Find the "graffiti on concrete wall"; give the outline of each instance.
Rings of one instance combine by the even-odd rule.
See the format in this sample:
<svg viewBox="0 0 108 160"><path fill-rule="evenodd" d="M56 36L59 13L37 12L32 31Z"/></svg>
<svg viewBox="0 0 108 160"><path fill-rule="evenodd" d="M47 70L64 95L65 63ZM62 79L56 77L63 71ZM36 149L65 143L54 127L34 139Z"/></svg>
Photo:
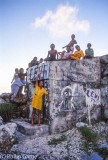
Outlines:
<svg viewBox="0 0 108 160"><path fill-rule="evenodd" d="M88 119L90 125L91 123L91 111L94 105L100 105L101 103L100 89L95 89L87 88L86 91L86 104L88 108Z"/></svg>
<svg viewBox="0 0 108 160"><path fill-rule="evenodd" d="M74 84L73 87L69 86L64 87L61 92L62 101L60 105L61 110L70 110L75 109L73 102L74 93L77 86L78 85Z"/></svg>
<svg viewBox="0 0 108 160"><path fill-rule="evenodd" d="M87 105L88 103L93 104L100 104L100 89L93 89L95 90L88 88L86 89L86 93Z"/></svg>
<svg viewBox="0 0 108 160"><path fill-rule="evenodd" d="M92 61L90 60L74 61L62 61L64 62L60 61L59 63L57 62L52 63L50 67L50 71L51 71L50 76L53 80L55 77L56 74L56 79L59 80L65 80L69 79L72 82L94 82L99 81L100 77L100 66L99 59L93 59Z"/></svg>
<svg viewBox="0 0 108 160"><path fill-rule="evenodd" d="M29 83L33 81L35 81L38 70L40 70L41 74L40 75L39 80L48 79L49 79L49 63L44 63L46 64L43 63L38 65L37 65L29 68L27 72L27 82L29 82Z"/></svg>

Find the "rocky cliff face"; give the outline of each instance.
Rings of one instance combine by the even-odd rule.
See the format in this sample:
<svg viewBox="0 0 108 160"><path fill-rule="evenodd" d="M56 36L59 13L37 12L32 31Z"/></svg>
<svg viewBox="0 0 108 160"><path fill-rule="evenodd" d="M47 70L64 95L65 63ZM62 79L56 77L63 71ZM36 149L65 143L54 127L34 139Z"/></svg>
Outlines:
<svg viewBox="0 0 108 160"><path fill-rule="evenodd" d="M51 133L60 132L61 132L69 128L73 125L77 123L77 122L84 121L88 122L90 125L93 121L97 121L101 118L108 119L108 55L104 55L106 56L91 58L93 59L86 59L78 61L56 61L48 62L39 66L36 66L29 68L27 76L27 80L29 84L29 95L33 96L35 79L37 72L38 68L40 68L41 72L40 80L43 80L44 84L44 86L49 92L49 96L51 100L50 106L47 106L47 102L44 98L44 102L43 109L44 107L45 116L49 118L49 122Z"/></svg>

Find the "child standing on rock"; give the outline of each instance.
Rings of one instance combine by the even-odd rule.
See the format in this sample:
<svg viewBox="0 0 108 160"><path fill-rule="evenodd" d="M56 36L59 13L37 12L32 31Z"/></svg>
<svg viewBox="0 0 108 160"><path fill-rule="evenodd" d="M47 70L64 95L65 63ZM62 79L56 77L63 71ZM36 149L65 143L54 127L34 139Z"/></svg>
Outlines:
<svg viewBox="0 0 108 160"><path fill-rule="evenodd" d="M40 126L40 118L42 107L42 96L45 94L48 101L48 103L50 103L49 96L48 98L48 93L43 87L43 81L40 81L38 84L38 80L40 73L40 72L39 70L36 78L36 83L34 95L32 101L32 105L33 109L32 114L32 127L34 124L34 117L37 109L38 113L38 126Z"/></svg>

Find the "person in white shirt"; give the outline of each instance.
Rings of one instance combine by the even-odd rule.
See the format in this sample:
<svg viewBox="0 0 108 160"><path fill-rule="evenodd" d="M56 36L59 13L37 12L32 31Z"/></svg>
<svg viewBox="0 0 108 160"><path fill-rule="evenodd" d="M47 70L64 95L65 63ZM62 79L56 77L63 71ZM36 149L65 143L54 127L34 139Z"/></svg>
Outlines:
<svg viewBox="0 0 108 160"><path fill-rule="evenodd" d="M70 60L72 55L71 47L69 46L67 46L66 49L66 51L62 51L60 55L60 59L63 60Z"/></svg>

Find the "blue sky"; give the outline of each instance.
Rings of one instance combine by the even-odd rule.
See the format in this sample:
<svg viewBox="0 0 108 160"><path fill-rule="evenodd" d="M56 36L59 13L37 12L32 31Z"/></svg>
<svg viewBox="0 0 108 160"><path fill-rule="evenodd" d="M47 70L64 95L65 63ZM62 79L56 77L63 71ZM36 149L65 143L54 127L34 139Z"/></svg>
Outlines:
<svg viewBox="0 0 108 160"><path fill-rule="evenodd" d="M0 0L0 69L0 92L10 92L10 87L14 72L14 69L23 67L25 70L27 67L29 62L37 55L38 59L42 57L45 58L49 49L50 44L54 43L58 51L62 51L62 46L66 45L70 41L70 37L73 32L76 36L76 39L82 50L85 51L87 43L89 42L91 43L95 53L95 56L99 56L103 55L108 54L108 0L64 0L53 0L55 1L47 0Z"/></svg>

